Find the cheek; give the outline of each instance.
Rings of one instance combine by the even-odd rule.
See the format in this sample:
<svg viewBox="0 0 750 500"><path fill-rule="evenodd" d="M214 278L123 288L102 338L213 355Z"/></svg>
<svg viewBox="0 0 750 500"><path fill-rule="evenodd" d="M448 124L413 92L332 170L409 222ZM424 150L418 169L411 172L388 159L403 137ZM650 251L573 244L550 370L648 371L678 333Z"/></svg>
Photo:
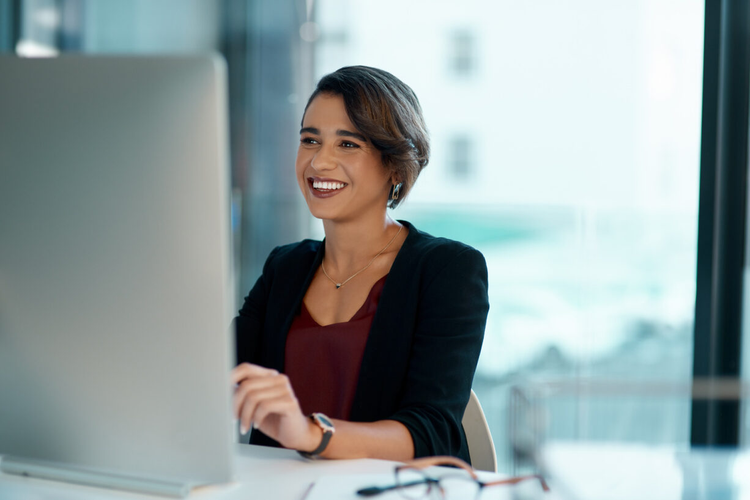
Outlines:
<svg viewBox="0 0 750 500"><path fill-rule="evenodd" d="M305 153L301 148L298 152L295 162L295 175L298 181L299 186L303 193L305 192L306 182L305 173L308 163L305 158Z"/></svg>
<svg viewBox="0 0 750 500"><path fill-rule="evenodd" d="M303 175L306 168L309 162L306 157L306 151L301 148L298 150L295 162L295 170L298 176Z"/></svg>

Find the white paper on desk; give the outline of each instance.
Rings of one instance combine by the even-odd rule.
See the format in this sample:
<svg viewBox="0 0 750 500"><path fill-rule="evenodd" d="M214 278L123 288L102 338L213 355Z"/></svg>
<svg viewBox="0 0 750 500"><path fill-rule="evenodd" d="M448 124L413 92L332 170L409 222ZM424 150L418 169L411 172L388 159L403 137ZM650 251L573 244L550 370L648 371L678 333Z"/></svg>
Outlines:
<svg viewBox="0 0 750 500"><path fill-rule="evenodd" d="M365 500L370 497L357 496L356 491L363 488L373 486L389 486L394 484L395 478L393 474L366 474L334 475L320 476L303 500ZM495 500L511 499L511 488L496 486L487 489L480 498L491 498ZM404 497L396 490L383 493L371 498L378 500L404 500ZM486 480L497 478L497 475L479 473L481 478ZM464 496L452 495L449 490L446 494L446 499L464 498Z"/></svg>
<svg viewBox="0 0 750 500"><path fill-rule="evenodd" d="M322 476L318 478L304 500L361 500L365 498L357 495L356 491L362 488L372 486L386 486L394 484L395 478L393 473L388 474L367 474L333 475ZM380 500L403 500L403 497L397 492L387 492L374 497Z"/></svg>

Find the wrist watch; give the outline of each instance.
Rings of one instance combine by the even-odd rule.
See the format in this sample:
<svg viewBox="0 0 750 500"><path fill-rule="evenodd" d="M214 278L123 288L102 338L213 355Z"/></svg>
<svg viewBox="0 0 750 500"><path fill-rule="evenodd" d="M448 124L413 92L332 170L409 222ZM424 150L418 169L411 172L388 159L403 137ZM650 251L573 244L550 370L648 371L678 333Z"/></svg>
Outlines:
<svg viewBox="0 0 750 500"><path fill-rule="evenodd" d="M335 431L334 425L327 416L321 413L314 413L308 416L313 422L323 430L323 436L321 442L317 448L311 452L298 451L299 454L306 458L311 459L318 457L326 448L329 443L332 436Z"/></svg>

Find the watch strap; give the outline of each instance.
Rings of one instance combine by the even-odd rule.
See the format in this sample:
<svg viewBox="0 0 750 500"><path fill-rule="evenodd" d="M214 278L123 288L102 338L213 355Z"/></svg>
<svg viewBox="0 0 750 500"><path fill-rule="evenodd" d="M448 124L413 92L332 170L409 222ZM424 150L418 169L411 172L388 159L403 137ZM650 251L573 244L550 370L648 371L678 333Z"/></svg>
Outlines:
<svg viewBox="0 0 750 500"><path fill-rule="evenodd" d="M323 432L323 436L319 445L316 449L310 452L300 451L298 449L298 453L302 456L306 458L311 459L315 458L321 454L327 447L330 441L333 434L332 430L325 428L319 423L314 414L309 416L309 417L314 423L320 427Z"/></svg>

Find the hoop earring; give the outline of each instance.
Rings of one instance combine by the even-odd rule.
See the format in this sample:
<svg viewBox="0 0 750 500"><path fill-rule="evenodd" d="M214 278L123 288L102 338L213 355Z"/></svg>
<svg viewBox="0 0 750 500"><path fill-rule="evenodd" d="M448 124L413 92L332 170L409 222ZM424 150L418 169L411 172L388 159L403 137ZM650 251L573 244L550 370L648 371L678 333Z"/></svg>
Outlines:
<svg viewBox="0 0 750 500"><path fill-rule="evenodd" d="M389 196L389 200L392 201L397 201L399 197L400 190L402 186L403 183L400 182L400 183L393 185Z"/></svg>

